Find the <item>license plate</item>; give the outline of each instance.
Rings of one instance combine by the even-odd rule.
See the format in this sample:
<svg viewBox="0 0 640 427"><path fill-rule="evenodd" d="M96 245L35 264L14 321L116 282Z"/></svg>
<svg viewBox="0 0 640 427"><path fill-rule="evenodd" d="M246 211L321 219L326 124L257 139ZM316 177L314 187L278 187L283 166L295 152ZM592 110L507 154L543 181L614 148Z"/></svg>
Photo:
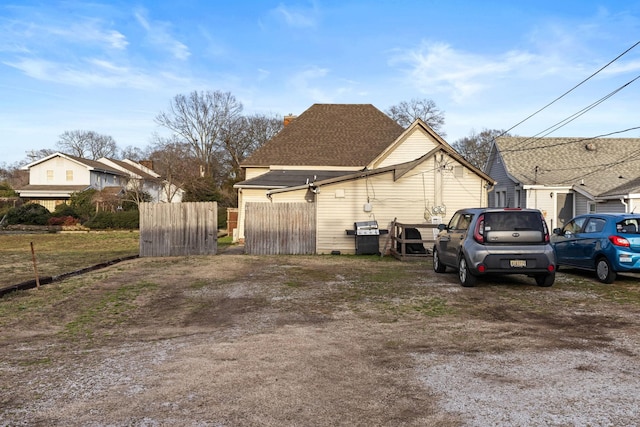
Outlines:
<svg viewBox="0 0 640 427"><path fill-rule="evenodd" d="M519 268L526 267L526 260L510 260L510 266L512 267Z"/></svg>
<svg viewBox="0 0 640 427"><path fill-rule="evenodd" d="M620 254L619 261L622 263L630 263L632 262L632 258L631 255L622 254L621 256Z"/></svg>

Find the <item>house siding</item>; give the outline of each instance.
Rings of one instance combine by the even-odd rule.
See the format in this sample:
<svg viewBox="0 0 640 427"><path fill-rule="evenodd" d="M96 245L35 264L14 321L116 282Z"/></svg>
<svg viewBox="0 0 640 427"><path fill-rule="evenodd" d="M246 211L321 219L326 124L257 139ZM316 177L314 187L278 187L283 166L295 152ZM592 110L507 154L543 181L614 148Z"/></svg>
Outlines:
<svg viewBox="0 0 640 427"><path fill-rule="evenodd" d="M412 161L429 152L438 145L433 139L433 138L421 131L416 131L411 134L395 147L374 166L379 168Z"/></svg>
<svg viewBox="0 0 640 427"><path fill-rule="evenodd" d="M387 229L393 220L404 223L431 223L433 216L441 217L441 222L446 223L457 209L473 206L486 206L486 182L476 175L465 170L463 176L456 177L453 170L438 172L435 166L435 158L430 158L395 182L391 172L372 176L366 179L323 186L318 196L317 223L318 228L317 241L317 253L322 254L337 250L343 253L355 253L355 245L354 236L347 236L345 230L354 228L354 221L377 220L379 228ZM381 251L388 248L389 237L381 234L380 239ZM444 207L444 213L440 214L436 212L435 206ZM368 203L371 207L371 212L365 212L364 207Z"/></svg>
<svg viewBox="0 0 640 427"><path fill-rule="evenodd" d="M48 161L32 166L29 171L29 184L32 185L90 185L91 181L91 175L87 167L62 157L57 157ZM67 181L67 171L72 171L73 177L73 182ZM48 171L53 171L50 181L48 175Z"/></svg>
<svg viewBox="0 0 640 427"><path fill-rule="evenodd" d="M526 200L526 194L523 194L524 190L521 189L520 200L517 200L515 186L513 181L509 177L500 156L494 152L494 156L496 156L497 161L492 162L488 173L496 182L488 194L488 207L526 207L522 206ZM502 203L503 206L498 206L497 192L505 192L507 204Z"/></svg>
<svg viewBox="0 0 640 427"><path fill-rule="evenodd" d="M590 200L582 194L578 193L575 193L574 199L575 207L575 215L579 215L584 214L589 212L588 209L588 203Z"/></svg>
<svg viewBox="0 0 640 427"><path fill-rule="evenodd" d="M625 206L618 200L609 200L604 203L597 203L596 208L597 212L602 213L625 213Z"/></svg>
<svg viewBox="0 0 640 427"><path fill-rule="evenodd" d="M245 180L253 179L270 171L271 170L267 167L263 168L246 168L245 173Z"/></svg>

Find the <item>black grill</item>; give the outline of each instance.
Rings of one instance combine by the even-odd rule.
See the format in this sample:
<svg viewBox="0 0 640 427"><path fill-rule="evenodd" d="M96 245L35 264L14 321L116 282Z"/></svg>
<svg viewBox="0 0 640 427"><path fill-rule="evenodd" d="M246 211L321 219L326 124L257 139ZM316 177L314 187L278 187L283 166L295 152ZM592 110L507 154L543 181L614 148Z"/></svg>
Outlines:
<svg viewBox="0 0 640 427"><path fill-rule="evenodd" d="M377 221L372 221L354 222L354 230L346 230L347 235L355 235L355 245L356 255L367 255L380 254L379 241L379 235L387 233L389 231L379 229Z"/></svg>

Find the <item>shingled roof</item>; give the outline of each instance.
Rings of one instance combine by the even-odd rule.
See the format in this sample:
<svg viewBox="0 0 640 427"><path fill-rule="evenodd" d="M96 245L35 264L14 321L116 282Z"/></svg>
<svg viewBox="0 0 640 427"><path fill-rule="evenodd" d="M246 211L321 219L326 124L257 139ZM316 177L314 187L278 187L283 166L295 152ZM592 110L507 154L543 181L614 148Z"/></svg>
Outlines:
<svg viewBox="0 0 640 427"><path fill-rule="evenodd" d="M524 185L532 185L536 184L552 186L557 185L576 186L595 196L612 196L618 194L640 192L640 138L546 138L500 137L496 142L508 173Z"/></svg>
<svg viewBox="0 0 640 427"><path fill-rule="evenodd" d="M256 167L276 165L313 166L324 167L364 167L400 136L404 129L391 118L370 104L314 104L281 130L278 134L257 150L241 165L245 167Z"/></svg>

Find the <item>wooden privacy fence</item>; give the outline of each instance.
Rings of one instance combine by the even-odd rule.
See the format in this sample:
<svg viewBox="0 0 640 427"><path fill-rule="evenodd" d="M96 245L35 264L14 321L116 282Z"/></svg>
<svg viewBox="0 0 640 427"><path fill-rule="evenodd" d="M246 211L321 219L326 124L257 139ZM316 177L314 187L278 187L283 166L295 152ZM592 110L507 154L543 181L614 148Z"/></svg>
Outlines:
<svg viewBox="0 0 640 427"><path fill-rule="evenodd" d="M268 203L248 202L245 208L245 253L257 255L284 254L315 254L316 228L315 205L311 203Z"/></svg>
<svg viewBox="0 0 640 427"><path fill-rule="evenodd" d="M141 203L139 208L140 214L140 257L167 256L202 255L217 254L217 202L190 202L188 203Z"/></svg>

